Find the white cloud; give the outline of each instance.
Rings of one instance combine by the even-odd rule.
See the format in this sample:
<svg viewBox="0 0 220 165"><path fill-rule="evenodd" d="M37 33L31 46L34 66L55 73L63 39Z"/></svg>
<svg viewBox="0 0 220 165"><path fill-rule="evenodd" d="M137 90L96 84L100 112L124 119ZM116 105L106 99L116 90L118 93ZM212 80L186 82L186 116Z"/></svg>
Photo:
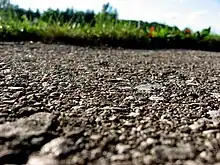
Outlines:
<svg viewBox="0 0 220 165"><path fill-rule="evenodd" d="M163 17L167 18L168 19L177 19L181 17L181 14L180 14L176 12L166 12L168 13L164 13Z"/></svg>
<svg viewBox="0 0 220 165"><path fill-rule="evenodd" d="M189 0L179 0L180 4L181 3L188 1Z"/></svg>
<svg viewBox="0 0 220 165"><path fill-rule="evenodd" d="M201 19L201 15L202 16L209 13L207 12L209 11L202 10L204 11L197 11L189 13L188 20L193 21L195 21L197 19Z"/></svg>
<svg viewBox="0 0 220 165"><path fill-rule="evenodd" d="M185 2L189 0L171 0L171 2L175 2L180 3L180 4Z"/></svg>

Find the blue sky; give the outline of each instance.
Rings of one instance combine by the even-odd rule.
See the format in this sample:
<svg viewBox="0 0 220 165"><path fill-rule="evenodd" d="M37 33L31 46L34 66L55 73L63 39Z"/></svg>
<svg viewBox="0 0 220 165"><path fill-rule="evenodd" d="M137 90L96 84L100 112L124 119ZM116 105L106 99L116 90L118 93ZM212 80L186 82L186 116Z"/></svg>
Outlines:
<svg viewBox="0 0 220 165"><path fill-rule="evenodd" d="M23 8L30 8L34 10L38 8L41 10L45 10L50 7L55 9L57 8L61 9L65 9L68 7L73 7L78 10L83 10L92 9L97 12L101 10L103 3L109 2L112 6L118 10L119 14L119 18L126 19L130 19L141 20L150 22L155 21L162 23L165 23L169 25L175 25L182 29L185 27L189 27L195 30L200 30L207 27L211 26L214 33L220 33L220 1L216 0L107 0L47 0L39 1L33 0L11 0L11 3L19 4L18 5Z"/></svg>

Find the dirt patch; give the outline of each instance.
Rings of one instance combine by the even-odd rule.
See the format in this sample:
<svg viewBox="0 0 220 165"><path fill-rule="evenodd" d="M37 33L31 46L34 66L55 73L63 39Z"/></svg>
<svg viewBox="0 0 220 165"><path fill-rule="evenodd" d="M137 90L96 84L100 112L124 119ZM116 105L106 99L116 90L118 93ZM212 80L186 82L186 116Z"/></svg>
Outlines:
<svg viewBox="0 0 220 165"><path fill-rule="evenodd" d="M220 93L220 53L197 51L176 50L162 51L146 51L107 49L103 50L61 45L49 45L37 43L28 44L10 43L2 43L0 47L0 164L25 164L29 165L84 164L123 165L138 164L183 164L187 165L200 164L212 164L220 162L220 123L218 118L212 119L208 113L219 109Z"/></svg>

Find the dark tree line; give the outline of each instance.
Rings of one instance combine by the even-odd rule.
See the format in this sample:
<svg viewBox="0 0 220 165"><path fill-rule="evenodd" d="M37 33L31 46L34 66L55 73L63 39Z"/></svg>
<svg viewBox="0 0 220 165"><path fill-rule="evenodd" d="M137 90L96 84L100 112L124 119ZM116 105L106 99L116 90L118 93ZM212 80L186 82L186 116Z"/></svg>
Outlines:
<svg viewBox="0 0 220 165"><path fill-rule="evenodd" d="M10 12L10 16L16 19L22 20L24 16L29 20L33 21L37 19L39 19L48 22L59 22L60 24L69 23L78 23L82 24L87 23L94 25L95 24L96 16L99 15L105 16L107 18L111 18L112 20L116 20L118 16L117 11L112 9L111 5L108 3L103 5L102 11L97 14L93 13L95 12L91 10L83 11L78 11L73 8L68 8L64 11L62 11L58 9L55 10L50 8L42 13L38 10L34 11L21 8L17 5L12 4L7 0L0 0L0 11L5 13L7 17Z"/></svg>
<svg viewBox="0 0 220 165"><path fill-rule="evenodd" d="M39 20L39 19L44 21L53 23L54 22L58 22L61 24L68 23L72 23L89 24L93 27L97 21L97 20L102 21L109 20L112 22L120 22L129 24L143 29L147 29L145 28L151 26L165 27L165 25L164 24L160 24L155 22L151 23L141 21L131 20L119 20L118 18L118 14L117 10L112 7L109 3L104 4L100 12L96 14L92 10L82 11L78 11L73 8L68 8L64 11L62 11L58 9L53 9L49 8L49 9L41 13L39 10L33 11L29 9L28 10L21 8L17 5L11 4L9 0L0 0L0 11L1 13L5 13L5 16L9 16L21 20L25 17L29 20L33 21L35 20ZM178 30L178 28L176 27L167 27L173 29Z"/></svg>

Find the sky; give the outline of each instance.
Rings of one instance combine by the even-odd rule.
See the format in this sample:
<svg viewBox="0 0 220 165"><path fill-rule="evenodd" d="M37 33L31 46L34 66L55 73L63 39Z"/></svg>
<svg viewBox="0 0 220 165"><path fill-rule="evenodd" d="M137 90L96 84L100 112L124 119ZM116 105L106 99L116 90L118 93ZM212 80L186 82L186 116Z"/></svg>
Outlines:
<svg viewBox="0 0 220 165"><path fill-rule="evenodd" d="M64 10L69 7L72 7L77 10L84 10L91 9L97 12L101 10L103 4L109 2L113 8L116 8L119 14L119 19L126 19L141 20L149 22L155 22L164 23L168 25L180 27L178 28L182 29L188 27L195 31L211 26L213 33L220 33L220 0L42 0L44 1L38 0L10 0L11 3L16 4L23 8L30 8L34 10L39 9L42 11L51 8L55 9L60 8L58 9Z"/></svg>

